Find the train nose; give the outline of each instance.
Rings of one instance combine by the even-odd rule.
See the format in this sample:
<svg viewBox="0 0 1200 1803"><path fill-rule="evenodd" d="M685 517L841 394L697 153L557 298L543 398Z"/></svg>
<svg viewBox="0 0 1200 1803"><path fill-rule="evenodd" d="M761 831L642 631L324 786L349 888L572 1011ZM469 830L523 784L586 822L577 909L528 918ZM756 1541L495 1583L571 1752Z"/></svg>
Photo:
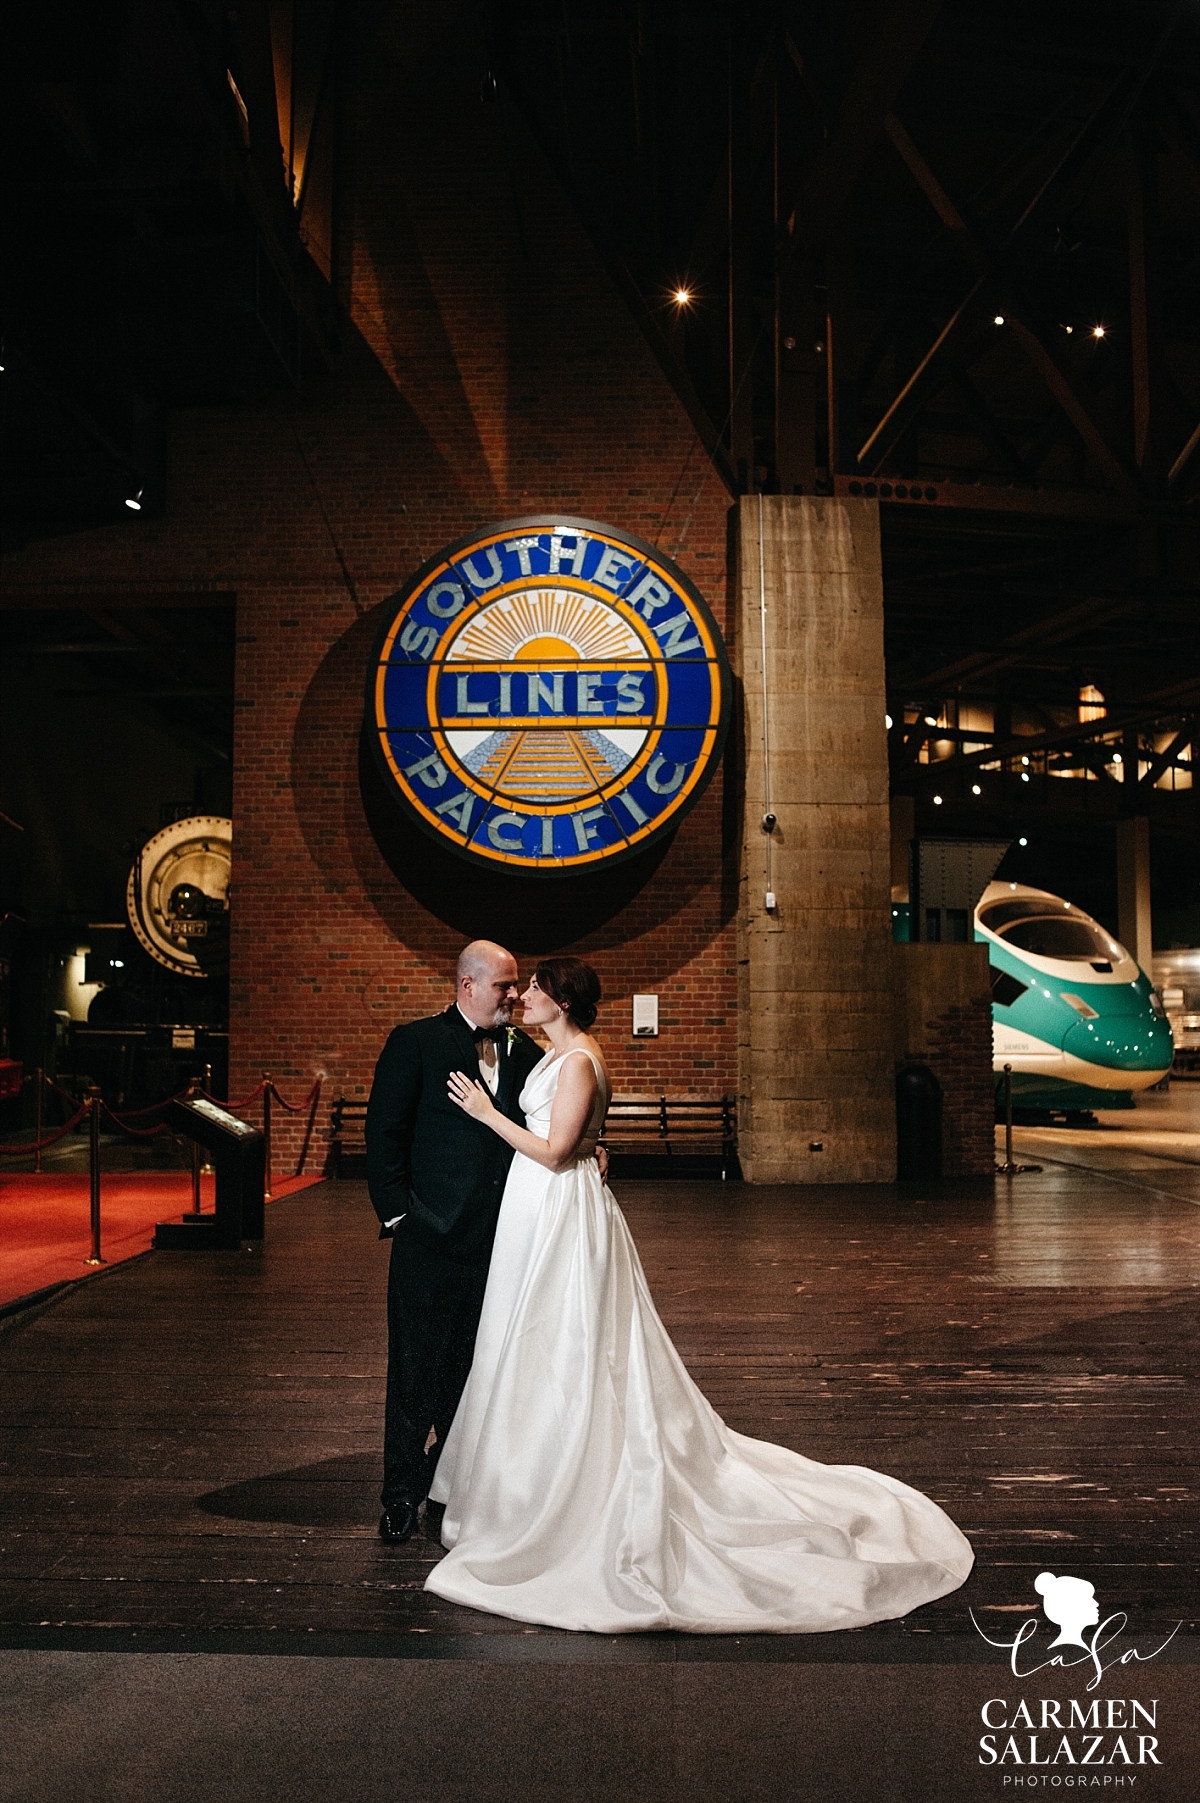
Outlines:
<svg viewBox="0 0 1200 1803"><path fill-rule="evenodd" d="M1062 1049L1070 1055L1105 1068L1133 1071L1166 1071L1172 1064L1174 1049L1172 1034L1167 1022L1156 1017L1147 1009L1146 1014L1133 1017L1099 1018L1092 1021L1080 1021L1066 1033Z"/></svg>

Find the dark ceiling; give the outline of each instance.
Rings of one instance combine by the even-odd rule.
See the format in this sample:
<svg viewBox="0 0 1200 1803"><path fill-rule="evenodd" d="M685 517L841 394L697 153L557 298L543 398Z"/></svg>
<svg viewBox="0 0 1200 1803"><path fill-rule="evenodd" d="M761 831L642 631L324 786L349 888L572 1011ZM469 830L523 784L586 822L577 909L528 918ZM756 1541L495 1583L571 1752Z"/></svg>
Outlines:
<svg viewBox="0 0 1200 1803"><path fill-rule="evenodd" d="M500 5L492 16L498 90L523 111L604 250L733 488L880 496L894 784L950 830L1011 831L1015 812L1093 818L1143 811L1190 834L1195 824L1190 735L1200 692L1200 454L1200 14L1182 3L941 6L934 0L864 0L859 5ZM1105 697L1104 723L1081 736L1080 690L1092 685Z"/></svg>
<svg viewBox="0 0 1200 1803"><path fill-rule="evenodd" d="M1190 835L1196 823L1189 734L1200 698L1197 506L1200 489L1200 13L1178 0L965 6L922 0L760 5L721 0L517 0L457 10L319 0L120 0L49 3L9 24L4 97L5 194L3 512L9 543L118 517L129 498L157 506L171 408L233 405L337 366L340 283L335 222L349 176L335 173L331 145L377 31L453 31L483 103L535 134L615 275L732 491L874 493L881 498L894 785L929 806L938 790L958 830L990 806L993 831L1036 796L1007 790L1033 768L1039 808L1076 817L1144 811ZM1091 683L1105 696L1105 720L1080 738L1079 689Z"/></svg>

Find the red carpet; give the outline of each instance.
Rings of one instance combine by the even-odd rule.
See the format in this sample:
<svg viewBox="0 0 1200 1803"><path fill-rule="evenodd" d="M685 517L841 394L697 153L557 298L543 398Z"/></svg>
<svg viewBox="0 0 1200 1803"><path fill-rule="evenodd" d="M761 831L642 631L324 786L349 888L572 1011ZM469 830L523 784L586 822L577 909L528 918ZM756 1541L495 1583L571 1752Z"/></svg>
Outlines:
<svg viewBox="0 0 1200 1803"><path fill-rule="evenodd" d="M0 1176L0 1305L65 1280L76 1280L96 1269L85 1263L91 1249L89 1178L86 1173ZM149 1249L156 1222L176 1218L191 1208L191 1176L183 1171L102 1174L101 1184L101 1253L107 1263L115 1263ZM274 1178L275 1199L324 1180L319 1176L284 1178ZM201 1177L203 1210L211 1211L215 1204L215 1177Z"/></svg>

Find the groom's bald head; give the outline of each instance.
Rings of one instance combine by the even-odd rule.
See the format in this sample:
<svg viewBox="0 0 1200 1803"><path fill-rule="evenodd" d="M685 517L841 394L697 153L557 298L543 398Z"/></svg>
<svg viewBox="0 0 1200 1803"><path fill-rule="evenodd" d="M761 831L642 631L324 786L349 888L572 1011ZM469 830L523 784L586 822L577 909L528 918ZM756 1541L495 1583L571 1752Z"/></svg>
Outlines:
<svg viewBox="0 0 1200 1803"><path fill-rule="evenodd" d="M464 1014L477 1026L486 1027L508 1024L517 992L518 967L512 954L495 942L477 939L464 947L458 958L456 974L456 999Z"/></svg>

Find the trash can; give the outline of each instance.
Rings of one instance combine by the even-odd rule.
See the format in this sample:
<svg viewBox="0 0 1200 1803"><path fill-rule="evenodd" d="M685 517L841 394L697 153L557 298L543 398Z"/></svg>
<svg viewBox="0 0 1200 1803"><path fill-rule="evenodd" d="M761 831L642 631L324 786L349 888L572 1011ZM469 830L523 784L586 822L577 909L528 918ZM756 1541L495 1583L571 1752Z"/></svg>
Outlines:
<svg viewBox="0 0 1200 1803"><path fill-rule="evenodd" d="M924 1181L942 1177L942 1089L933 1071L927 1065L909 1062L898 1069L896 1079L897 1148L898 1155L897 1176L899 1181Z"/></svg>

